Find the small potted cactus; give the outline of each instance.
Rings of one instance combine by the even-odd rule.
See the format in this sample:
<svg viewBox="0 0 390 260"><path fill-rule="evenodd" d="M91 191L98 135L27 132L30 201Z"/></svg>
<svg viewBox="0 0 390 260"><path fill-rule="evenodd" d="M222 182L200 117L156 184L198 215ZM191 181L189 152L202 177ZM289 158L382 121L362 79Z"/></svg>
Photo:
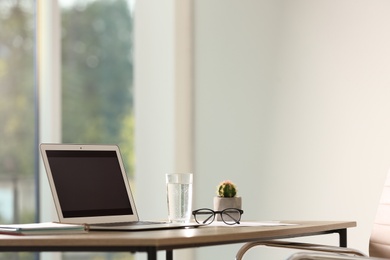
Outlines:
<svg viewBox="0 0 390 260"><path fill-rule="evenodd" d="M222 182L217 186L217 195L214 199L214 210L217 211L221 211L227 208L235 208L242 209L242 201L241 197L237 196L237 188L235 184L231 181L230 180L226 180ZM220 216L218 214L217 216L217 220L220 220Z"/></svg>

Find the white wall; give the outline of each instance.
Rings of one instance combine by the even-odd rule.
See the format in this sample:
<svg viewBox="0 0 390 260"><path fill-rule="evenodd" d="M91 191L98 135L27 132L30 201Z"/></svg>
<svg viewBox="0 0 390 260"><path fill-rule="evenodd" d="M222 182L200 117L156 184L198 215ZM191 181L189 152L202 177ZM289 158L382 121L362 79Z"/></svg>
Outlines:
<svg viewBox="0 0 390 260"><path fill-rule="evenodd" d="M194 19L195 141L195 151L196 207L211 207L216 185L222 180L231 179L239 185L239 194L243 197L244 219L356 220L359 226L349 232L349 245L367 252L369 234L382 186L390 161L390 15L390 1L338 0L241 0L195 0L194 5ZM238 247L233 245L196 250L196 259L232 259ZM283 259L292 252L278 249L256 249L246 259ZM337 237L316 238L316 242L337 243Z"/></svg>

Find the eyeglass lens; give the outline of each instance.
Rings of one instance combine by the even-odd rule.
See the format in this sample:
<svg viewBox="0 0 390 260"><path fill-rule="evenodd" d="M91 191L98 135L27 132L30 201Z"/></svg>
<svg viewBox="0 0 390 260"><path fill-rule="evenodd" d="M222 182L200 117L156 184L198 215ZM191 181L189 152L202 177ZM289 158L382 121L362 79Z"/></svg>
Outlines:
<svg viewBox="0 0 390 260"><path fill-rule="evenodd" d="M233 209L226 209L221 212L221 217L223 221L227 224L231 225L235 224L239 224L240 218L241 218L241 214L239 210L235 209L231 208Z"/></svg>
<svg viewBox="0 0 390 260"><path fill-rule="evenodd" d="M201 210L197 210L194 214L195 220L197 223L204 224L211 224L214 220L215 216L214 211L213 211L209 209L199 209Z"/></svg>

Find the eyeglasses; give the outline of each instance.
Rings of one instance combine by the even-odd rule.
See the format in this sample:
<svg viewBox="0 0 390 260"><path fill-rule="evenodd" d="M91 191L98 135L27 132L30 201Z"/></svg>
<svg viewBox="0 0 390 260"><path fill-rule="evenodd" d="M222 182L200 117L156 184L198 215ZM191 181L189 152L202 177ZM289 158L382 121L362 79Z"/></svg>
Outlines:
<svg viewBox="0 0 390 260"><path fill-rule="evenodd" d="M202 208L200 209L194 210L192 213L194 217L196 222L200 224L204 224L208 225L212 223L214 221L215 217L216 214L220 214L221 220L226 224L231 225L240 224L241 215L243 214L243 210L234 208L228 208L221 211L216 211L206 208Z"/></svg>

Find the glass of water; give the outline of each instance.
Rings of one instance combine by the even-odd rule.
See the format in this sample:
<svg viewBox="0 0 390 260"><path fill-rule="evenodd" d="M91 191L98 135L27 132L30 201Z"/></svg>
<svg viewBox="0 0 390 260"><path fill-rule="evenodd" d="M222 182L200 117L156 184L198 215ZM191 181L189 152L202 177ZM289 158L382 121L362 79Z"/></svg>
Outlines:
<svg viewBox="0 0 390 260"><path fill-rule="evenodd" d="M193 173L170 173L166 175L167 194L168 214L168 218L170 222L175 223L186 223L190 222L191 215L192 201L193 179Z"/></svg>

